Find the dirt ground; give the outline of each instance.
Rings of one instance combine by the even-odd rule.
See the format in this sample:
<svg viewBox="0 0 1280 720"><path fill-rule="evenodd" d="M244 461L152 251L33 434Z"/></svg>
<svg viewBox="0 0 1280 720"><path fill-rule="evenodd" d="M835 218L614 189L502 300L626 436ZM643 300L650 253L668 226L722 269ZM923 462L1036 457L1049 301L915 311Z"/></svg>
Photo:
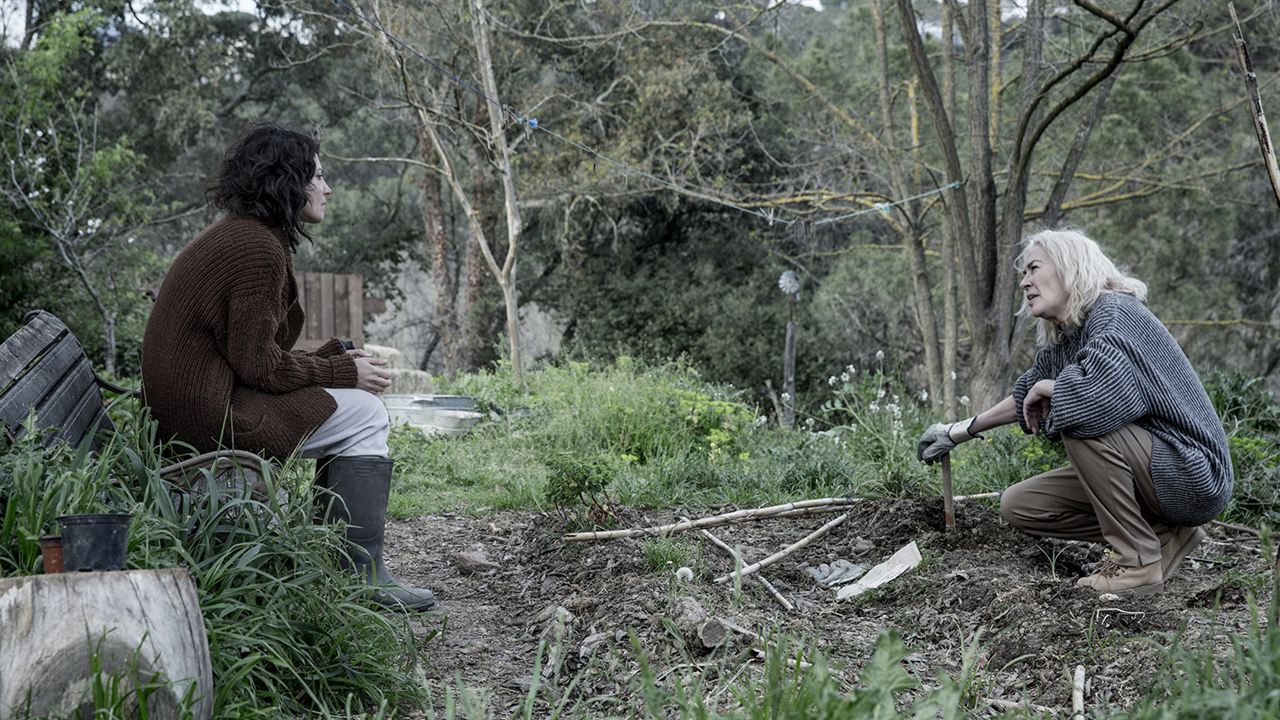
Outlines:
<svg viewBox="0 0 1280 720"><path fill-rule="evenodd" d="M943 673L958 674L965 647L979 637L975 718L1000 715L993 700L1026 704L1038 715L1070 716L1072 670L1085 666L1087 706L1130 707L1150 686L1177 631L1191 644L1211 643L1228 652L1231 637L1249 624L1248 592L1266 607L1272 579L1257 538L1216 527L1159 596L1106 602L1072 584L1103 552L1097 544L1034 539L1003 525L995 509L975 500L958 506L956 531L943 532L941 500L863 501L832 533L765 570L764 574L796 607L789 613L754 581L745 581L736 599L732 583L714 584L712 578L733 571L733 560L694 532L676 536L696 550L693 580L681 581L671 567L655 568L645 557L645 539L565 543L563 520L556 514L503 512L483 517L431 516L388 524L388 559L403 580L433 588L440 601L437 611L410 619L426 676L448 688L467 687L490 718L522 715L542 640L551 649L542 659L534 715L545 716L559 704L587 716L627 716L639 712L638 662L630 637L636 638L660 684L700 682L711 709L725 713L736 706L732 688L765 667L756 649L780 632L820 647L843 686L852 688L882 629L896 629L910 650L904 668L927 688ZM837 601L834 590L819 586L804 567L841 559L873 566L913 539L925 558L918 568L856 600ZM834 514L747 522L711 530L750 561L761 559L835 518ZM724 645L705 654L684 646L670 619L680 597L693 597L711 614L735 625ZM682 511L625 511L627 527L672 522ZM457 563L459 552L480 550L499 566L483 573L464 572ZM693 517L717 514L701 508Z"/></svg>

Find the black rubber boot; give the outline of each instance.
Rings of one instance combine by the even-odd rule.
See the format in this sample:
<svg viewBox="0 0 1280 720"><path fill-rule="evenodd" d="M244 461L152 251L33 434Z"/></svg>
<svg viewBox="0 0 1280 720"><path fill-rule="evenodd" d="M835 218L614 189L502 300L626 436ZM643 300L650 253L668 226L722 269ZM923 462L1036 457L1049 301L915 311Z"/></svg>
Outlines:
<svg viewBox="0 0 1280 720"><path fill-rule="evenodd" d="M389 459L375 456L325 457L317 461L316 488L317 522L347 522L346 534L351 557L357 572L377 589L374 601L386 607L400 607L417 611L429 609L436 603L430 590L401 585L388 573L383 560L383 541L393 462Z"/></svg>

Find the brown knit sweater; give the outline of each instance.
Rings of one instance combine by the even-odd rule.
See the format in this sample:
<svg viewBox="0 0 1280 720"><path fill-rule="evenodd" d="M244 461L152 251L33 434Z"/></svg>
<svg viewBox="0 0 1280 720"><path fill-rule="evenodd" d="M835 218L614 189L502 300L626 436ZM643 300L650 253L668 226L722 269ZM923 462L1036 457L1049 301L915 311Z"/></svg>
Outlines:
<svg viewBox="0 0 1280 720"><path fill-rule="evenodd" d="M322 388L352 388L357 384L356 365L334 338L314 352L290 351L305 323L292 268L292 256L285 235L252 218L227 217L211 225L181 251L166 274L147 325L142 352L143 398L159 425L160 439L183 441L203 453L225 447L246 450L285 459L335 411L336 403Z"/></svg>

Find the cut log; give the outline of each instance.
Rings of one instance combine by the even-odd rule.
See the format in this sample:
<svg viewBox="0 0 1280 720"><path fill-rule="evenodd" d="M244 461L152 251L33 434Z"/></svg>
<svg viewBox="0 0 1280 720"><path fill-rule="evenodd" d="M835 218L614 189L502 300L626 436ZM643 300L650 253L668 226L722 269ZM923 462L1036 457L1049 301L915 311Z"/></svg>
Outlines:
<svg viewBox="0 0 1280 720"><path fill-rule="evenodd" d="M104 684L117 679L123 694L142 685L149 688L146 704L150 718L177 718L182 698L190 692L192 718L207 720L212 712L212 672L206 635L194 582L183 568L113 572L69 573L0 579L0 719L93 714L92 690L95 678L91 663L99 662ZM130 695L125 716L137 715L137 696Z"/></svg>
<svg viewBox="0 0 1280 720"><path fill-rule="evenodd" d="M709 615L699 602L689 597L681 597L676 599L673 615L674 622L689 646L704 653L724 644L728 635L726 626L717 618Z"/></svg>

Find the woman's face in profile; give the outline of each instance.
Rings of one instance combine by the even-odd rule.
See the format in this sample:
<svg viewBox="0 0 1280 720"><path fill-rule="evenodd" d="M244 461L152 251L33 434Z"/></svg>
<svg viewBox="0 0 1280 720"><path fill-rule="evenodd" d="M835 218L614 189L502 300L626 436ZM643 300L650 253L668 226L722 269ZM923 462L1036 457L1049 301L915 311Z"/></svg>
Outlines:
<svg viewBox="0 0 1280 720"><path fill-rule="evenodd" d="M1035 317L1059 323L1066 317L1068 294L1057 269L1048 259L1042 247L1034 246L1025 253L1023 276L1020 285L1030 313Z"/></svg>
<svg viewBox="0 0 1280 720"><path fill-rule="evenodd" d="M310 183L306 188L307 202L301 212L301 218L304 222L313 224L322 222L325 215L325 207L328 196L332 193L331 189L324 179L323 168L319 156L315 157L315 170Z"/></svg>

